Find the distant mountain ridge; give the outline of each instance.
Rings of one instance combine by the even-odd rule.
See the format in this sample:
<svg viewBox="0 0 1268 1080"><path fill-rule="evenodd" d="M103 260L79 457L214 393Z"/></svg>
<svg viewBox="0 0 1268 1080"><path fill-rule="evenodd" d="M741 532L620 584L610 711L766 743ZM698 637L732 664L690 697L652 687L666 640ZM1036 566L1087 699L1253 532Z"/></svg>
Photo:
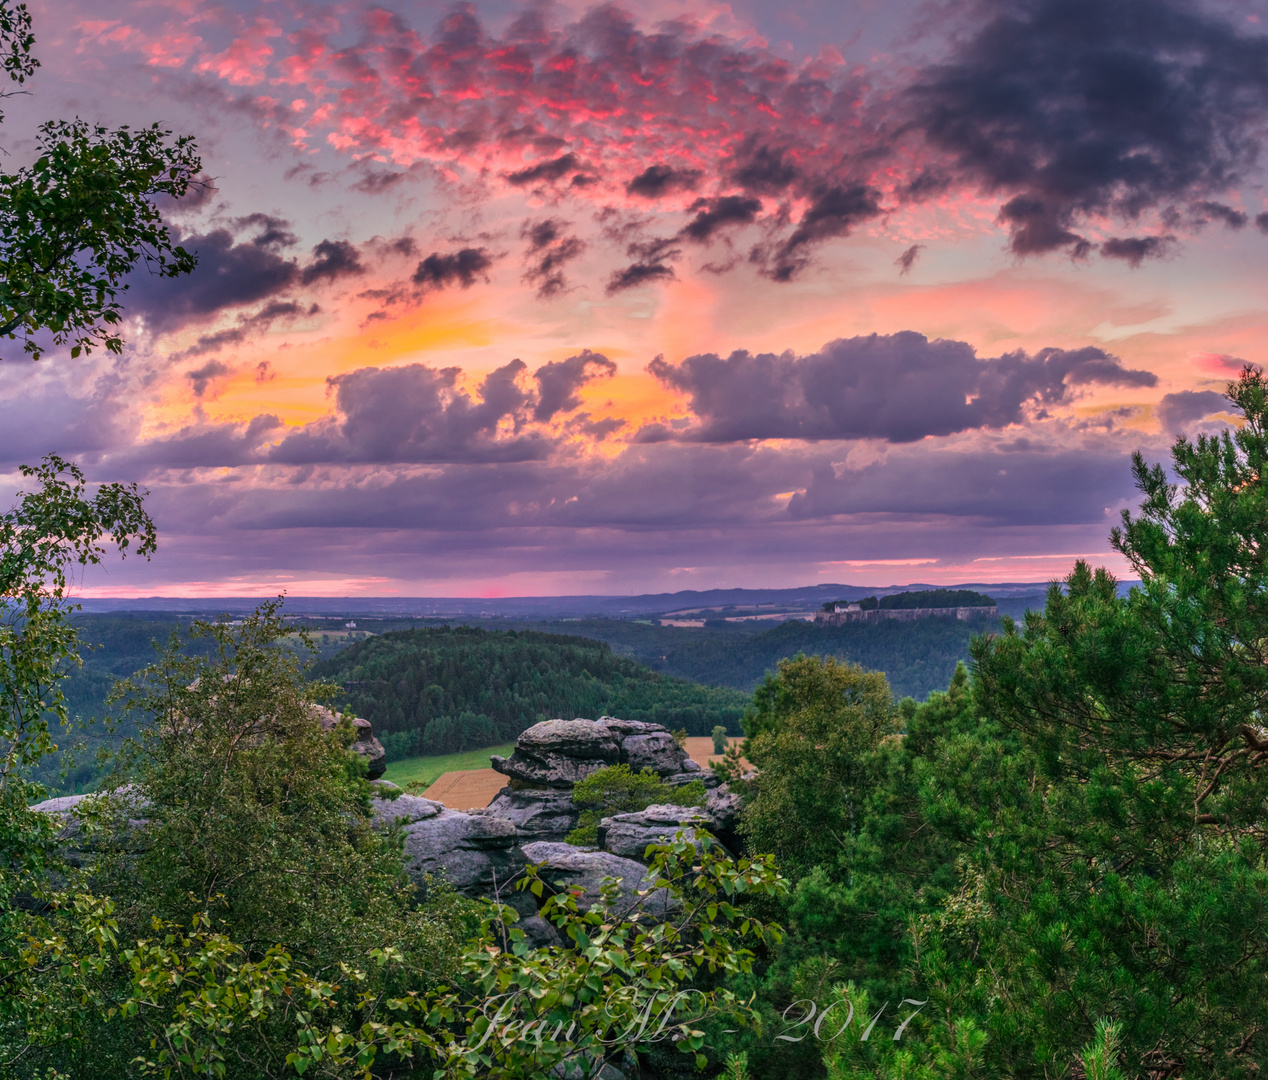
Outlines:
<svg viewBox="0 0 1268 1080"><path fill-rule="evenodd" d="M633 595L592 595L480 598L376 597L287 597L285 609L288 614L325 615L395 615L429 617L479 615L518 618L633 617L728 607L786 606L812 612L830 600L855 600L868 596L940 588L978 591L1000 599L1043 595L1048 585L1043 582L1009 582L1005 583L967 583L944 586L921 583L885 586L833 583L785 589L721 589ZM147 611L212 614L245 612L261 603L261 597L186 598L151 597L130 599L86 598L80 600L84 612ZM1119 585L1123 590L1138 582L1126 581Z"/></svg>

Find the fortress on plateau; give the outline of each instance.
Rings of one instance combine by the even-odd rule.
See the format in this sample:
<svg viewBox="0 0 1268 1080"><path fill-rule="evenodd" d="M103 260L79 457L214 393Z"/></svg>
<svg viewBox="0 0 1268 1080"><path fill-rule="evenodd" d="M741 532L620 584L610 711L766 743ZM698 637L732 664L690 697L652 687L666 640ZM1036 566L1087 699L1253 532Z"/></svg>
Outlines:
<svg viewBox="0 0 1268 1080"><path fill-rule="evenodd" d="M991 597L967 590L939 590L905 592L883 597L869 597L854 601L836 601L825 604L814 620L816 624L832 626L855 622L877 623L883 620L911 621L933 617L952 618L963 621L981 617L998 618L998 607Z"/></svg>

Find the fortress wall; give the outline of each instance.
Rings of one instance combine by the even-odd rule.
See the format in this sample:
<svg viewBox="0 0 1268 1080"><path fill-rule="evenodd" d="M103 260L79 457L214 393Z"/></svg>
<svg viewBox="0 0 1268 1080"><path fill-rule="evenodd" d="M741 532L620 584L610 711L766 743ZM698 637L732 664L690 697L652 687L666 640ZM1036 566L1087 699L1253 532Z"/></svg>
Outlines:
<svg viewBox="0 0 1268 1080"><path fill-rule="evenodd" d="M962 621L981 616L998 617L998 606L976 607L896 609L874 609L863 611L843 611L832 613L819 612L814 621L825 625L841 625L848 622L878 623L883 620L914 621L930 617L953 618Z"/></svg>

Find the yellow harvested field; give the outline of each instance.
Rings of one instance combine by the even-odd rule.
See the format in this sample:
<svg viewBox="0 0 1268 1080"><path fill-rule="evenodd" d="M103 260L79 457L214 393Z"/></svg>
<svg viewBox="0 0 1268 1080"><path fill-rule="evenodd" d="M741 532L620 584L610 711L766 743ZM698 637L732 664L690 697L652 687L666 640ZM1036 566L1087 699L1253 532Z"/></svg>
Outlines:
<svg viewBox="0 0 1268 1080"><path fill-rule="evenodd" d="M441 803L450 809L468 810L486 807L507 782L507 778L491 769L476 769L445 772L423 793L424 797ZM708 768L710 761L718 758L713 752L712 740L707 737L689 737L686 742L686 748L690 757L704 768ZM731 744L741 740L730 739Z"/></svg>
<svg viewBox="0 0 1268 1080"><path fill-rule="evenodd" d="M506 777L490 768L447 772L443 774L423 793L423 797L438 802L451 809L468 810L487 807L498 791L509 782Z"/></svg>

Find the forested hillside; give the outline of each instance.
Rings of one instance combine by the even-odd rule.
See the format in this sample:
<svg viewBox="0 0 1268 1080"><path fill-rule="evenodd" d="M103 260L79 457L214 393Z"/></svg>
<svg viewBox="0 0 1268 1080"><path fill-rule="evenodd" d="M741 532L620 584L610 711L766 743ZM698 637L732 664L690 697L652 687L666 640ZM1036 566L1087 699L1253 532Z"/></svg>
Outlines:
<svg viewBox="0 0 1268 1080"><path fill-rule="evenodd" d="M391 758L462 751L515 738L521 731L544 718L613 715L686 729L691 735L706 735L719 723L735 733L748 696L730 688L706 687L656 673L596 640L532 631L496 631L448 627L388 633L368 639L313 667L313 677L336 681L346 688L345 705L373 723Z"/></svg>
<svg viewBox="0 0 1268 1080"><path fill-rule="evenodd" d="M709 621L701 628L662 627L628 621L586 620L545 625L608 642L618 652L667 675L750 693L779 662L800 652L838 657L885 673L897 698L910 696L923 701L931 692L946 689L958 662L967 660L973 635L999 631L999 620L984 616L966 621L933 618L914 622L890 622L828 626L796 620L755 632L755 623Z"/></svg>

